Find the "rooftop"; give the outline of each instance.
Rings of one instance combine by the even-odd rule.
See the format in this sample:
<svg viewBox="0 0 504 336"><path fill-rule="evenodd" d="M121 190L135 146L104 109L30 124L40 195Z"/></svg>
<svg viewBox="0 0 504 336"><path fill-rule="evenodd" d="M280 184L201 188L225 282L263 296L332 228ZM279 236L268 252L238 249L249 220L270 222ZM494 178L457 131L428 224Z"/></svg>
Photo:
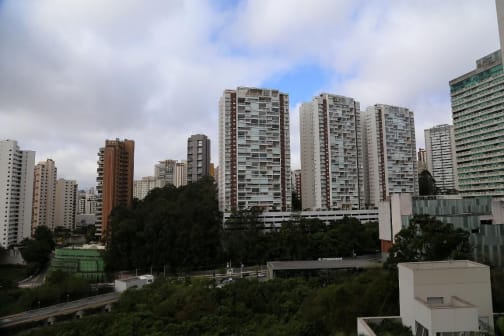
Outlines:
<svg viewBox="0 0 504 336"><path fill-rule="evenodd" d="M445 261L436 261L416 262L400 263L399 266L403 266L412 270L426 270L445 269L468 268L488 268L488 266L483 264L467 260L449 260Z"/></svg>

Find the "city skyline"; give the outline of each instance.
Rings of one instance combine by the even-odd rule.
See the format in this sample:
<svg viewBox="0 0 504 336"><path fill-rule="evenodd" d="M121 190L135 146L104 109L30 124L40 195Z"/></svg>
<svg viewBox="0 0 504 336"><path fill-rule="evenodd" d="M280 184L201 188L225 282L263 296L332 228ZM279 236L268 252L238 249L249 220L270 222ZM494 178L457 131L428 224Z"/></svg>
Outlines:
<svg viewBox="0 0 504 336"><path fill-rule="evenodd" d="M58 164L59 177L78 181L80 188L95 186L96 150L105 139L124 138L134 139L137 145L135 179L151 175L152 165L166 157L181 159L185 157L187 136L199 133L208 135L212 142L212 162L218 162L218 100L225 89L240 86L250 86L277 89L290 95L290 104L292 169L299 169L299 104L323 92L354 97L360 101L361 109L379 103L403 106L415 111L417 146L424 147L423 130L438 124L452 124L448 81L473 69L474 61L498 49L499 43L494 1L432 1L376 3L347 1L299 2L297 6L289 6L287 2L236 1L223 6L213 2L154 3L111 1L106 3L87 1L74 2L72 6L57 2L23 2L8 0L0 3L0 44L6 51L0 57L1 78L0 121L3 139L16 139L21 147L36 150L36 162L50 157Z"/></svg>

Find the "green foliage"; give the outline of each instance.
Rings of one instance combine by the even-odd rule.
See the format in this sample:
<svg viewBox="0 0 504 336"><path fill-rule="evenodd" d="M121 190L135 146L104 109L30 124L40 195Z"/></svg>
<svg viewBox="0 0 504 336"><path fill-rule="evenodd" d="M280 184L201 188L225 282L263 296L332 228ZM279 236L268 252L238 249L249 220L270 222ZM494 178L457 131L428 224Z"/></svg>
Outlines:
<svg viewBox="0 0 504 336"><path fill-rule="evenodd" d="M158 280L152 285L140 290L127 291L121 297L112 313L95 317L85 317L80 321L60 324L24 333L31 336L52 335L74 335L73 331L79 330L79 335L102 335L106 336L119 335L123 336L134 335L343 335L355 334L356 316L398 314L397 285L391 284L388 272L382 269L374 269L357 275L348 273L346 277L342 277L340 283L327 286L322 288L317 286L316 282L299 279L277 279L265 282L246 280L235 281L223 288L216 288L208 281L193 281L188 283L174 280Z"/></svg>
<svg viewBox="0 0 504 336"><path fill-rule="evenodd" d="M32 309L51 305L70 300L75 300L90 295L91 291L90 285L84 280L73 276L67 273L60 271L56 271L49 274L45 283L41 286L31 289L9 288L0 291L0 316L12 314Z"/></svg>
<svg viewBox="0 0 504 336"><path fill-rule="evenodd" d="M33 239L24 239L21 244L22 248L20 250L24 260L29 264L30 269L36 271L38 270L49 261L51 253L55 246L53 235L49 228L43 225L37 227L33 236Z"/></svg>
<svg viewBox="0 0 504 336"><path fill-rule="evenodd" d="M212 267L220 262L220 233L221 227L215 186L211 178L205 178L180 188L169 186L152 190L143 201L138 201L133 209L115 208L111 215L112 230L105 257L106 264L109 271L125 269L142 268L146 269L152 267L161 269L165 266L173 272L203 267Z"/></svg>
<svg viewBox="0 0 504 336"><path fill-rule="evenodd" d="M224 233L223 244L227 258L235 264L263 264L270 260L291 260L314 259L322 257L346 257L374 253L379 252L378 223L368 223L362 224L355 218L347 217L327 225L317 219L293 218L290 222L285 222L279 230L267 232L257 218L258 213L256 209L244 210L234 213L226 223L226 229Z"/></svg>
<svg viewBox="0 0 504 336"><path fill-rule="evenodd" d="M401 230L395 237L394 244L390 250L385 266L391 268L395 268L399 262L427 261L431 261L453 259L470 259L471 255L471 247L469 241L469 233L461 229L455 229L452 224L446 224L438 220L434 217L426 215L417 215L412 218L408 227Z"/></svg>
<svg viewBox="0 0 504 336"><path fill-rule="evenodd" d="M418 181L419 183L419 194L422 195L435 195L436 193L436 184L435 180L431 174L428 170L423 170L419 175Z"/></svg>
<svg viewBox="0 0 504 336"><path fill-rule="evenodd" d="M0 289L13 288L17 287L17 282L25 278L26 277L27 267L20 265L0 265Z"/></svg>

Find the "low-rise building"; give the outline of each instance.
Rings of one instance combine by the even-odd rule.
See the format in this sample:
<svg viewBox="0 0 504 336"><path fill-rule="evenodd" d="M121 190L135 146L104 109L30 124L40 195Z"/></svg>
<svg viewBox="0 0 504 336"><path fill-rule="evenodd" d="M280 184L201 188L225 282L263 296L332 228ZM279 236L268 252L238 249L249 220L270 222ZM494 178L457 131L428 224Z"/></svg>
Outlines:
<svg viewBox="0 0 504 336"><path fill-rule="evenodd" d="M463 198L459 195L418 196L414 197L410 194L404 193L402 194L392 194L387 200L380 203L379 210L379 237L381 241L382 252L385 256L392 245L395 235L403 228L408 226L414 215L428 215L433 216L444 223L451 223L456 228L464 229L470 233L469 240L473 247L473 256L474 260L489 262L497 266L504 265L504 198L483 197Z"/></svg>
<svg viewBox="0 0 504 336"><path fill-rule="evenodd" d="M346 217L355 217L363 223L365 222L378 221L378 209L366 209L364 210L327 210L311 211L289 212L263 212L258 215L258 221L262 223L266 229L280 228L284 222L300 219L318 219L328 225L331 221L340 220ZM224 215L224 224L233 214L227 211Z"/></svg>
<svg viewBox="0 0 504 336"><path fill-rule="evenodd" d="M467 335L479 332L494 332L490 270L488 266L467 260L451 260L445 261L400 263L398 267L400 317L389 317L401 322L405 326L411 328L414 335ZM382 321L387 317L367 317L357 319L357 335L374 336L373 325Z"/></svg>
<svg viewBox="0 0 504 336"><path fill-rule="evenodd" d="M154 279L154 276L149 274L145 274L147 275L136 276L123 279L119 279L115 280L114 285L115 291L117 292L121 292L125 291L130 288L141 288L145 286L146 285L153 283Z"/></svg>

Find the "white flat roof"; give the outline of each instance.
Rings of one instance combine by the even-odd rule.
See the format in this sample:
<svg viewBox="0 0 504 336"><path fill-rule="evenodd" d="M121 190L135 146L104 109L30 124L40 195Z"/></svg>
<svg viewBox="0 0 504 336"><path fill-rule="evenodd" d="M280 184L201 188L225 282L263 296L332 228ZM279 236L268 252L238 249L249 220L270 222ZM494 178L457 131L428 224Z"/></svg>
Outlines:
<svg viewBox="0 0 504 336"><path fill-rule="evenodd" d="M445 261L433 261L417 262L399 263L398 266L402 266L408 268L412 270L423 270L442 269L465 268L488 268L487 265L482 264L468 260L447 260Z"/></svg>

